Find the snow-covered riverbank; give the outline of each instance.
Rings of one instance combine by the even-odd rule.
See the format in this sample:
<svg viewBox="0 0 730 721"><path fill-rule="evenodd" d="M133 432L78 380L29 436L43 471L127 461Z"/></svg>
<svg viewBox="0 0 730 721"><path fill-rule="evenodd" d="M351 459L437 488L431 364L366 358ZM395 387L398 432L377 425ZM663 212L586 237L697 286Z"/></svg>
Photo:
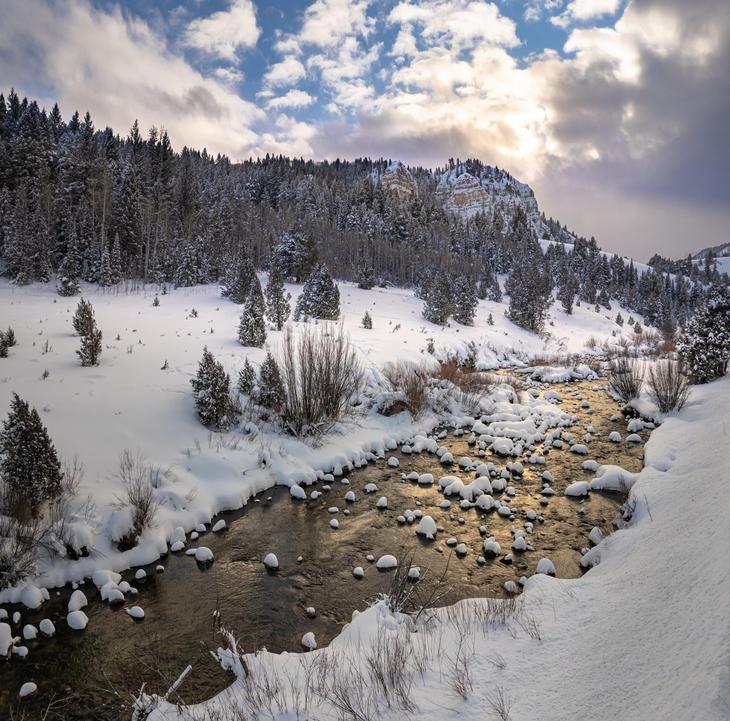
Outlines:
<svg viewBox="0 0 730 721"><path fill-rule="evenodd" d="M530 578L519 602L475 599L435 612L433 622L420 624L418 633L411 633L407 622L380 604L359 615L329 647L309 655L261 653L244 658L252 673L208 704L181 712L163 703L150 718L159 720L207 718L205 712L253 709L257 702L273 709L272 718L293 718L297 708L306 718L341 719L343 703L352 703L364 713L363 718L400 719L407 705L418 719L499 718L523 719L661 721L723 721L730 718L730 576L727 563L730 535L726 448L730 439L730 377L705 386L696 388L682 413L668 418L646 443L646 464L631 492L633 515L628 526L604 539L592 554L599 563L579 580L561 580L538 574ZM402 669L389 681L390 699L367 669L372 660L385 669ZM269 692L258 702L251 699L268 684ZM310 692L308 712L302 711L306 691Z"/></svg>
<svg viewBox="0 0 730 721"><path fill-rule="evenodd" d="M48 588L84 578L100 567L116 571L154 561L166 549L177 526L189 531L221 511L242 506L252 495L276 483L292 484L344 466L361 456L364 448L386 448L420 430L429 431L437 419L427 415L415 423L405 413L389 418L373 412L360 414L330 433L317 448L282 435L261 433L254 437L237 429L227 434L210 434L196 418L190 383L205 345L222 362L234 381L247 355L255 366L264 358L265 350L241 347L235 335L241 307L222 298L216 286L201 286L159 294L159 289L105 292L89 286L83 295L93 303L104 346L99 367L81 368L76 355L78 341L70 322L79 299L58 297L52 285L14 286L1 282L2 325L12 325L19 342L0 363L0 408L7 408L15 391L37 408L63 459L78 457L86 469L68 529L76 546L95 549L93 555L70 563L63 558L41 565L36 584ZM613 321L618 308L611 311L576 307L572 316L553 306L549 337L542 338L514 326L505 316L506 304L481 300L473 328L451 322L445 329L427 322L421 316L422 302L404 289L361 290L343 282L340 287L343 326L354 342L366 371L366 392L372 399L385 385L379 369L395 360L423 361L430 358L426 346L432 338L437 357L473 352L466 345L473 344L478 365L486 369L518 364L533 356L585 352L588 338L603 340L625 331ZM156 525L136 548L120 553L115 543L129 528L129 512L118 508L118 498L123 489L118 476L118 458L125 448L161 471L160 508ZM0 591L0 602L40 599L36 592ZM270 330L266 345L276 352L282 334ZM374 320L372 331L360 327L366 309ZM295 301L302 286L287 286ZM156 294L160 305L152 306Z"/></svg>

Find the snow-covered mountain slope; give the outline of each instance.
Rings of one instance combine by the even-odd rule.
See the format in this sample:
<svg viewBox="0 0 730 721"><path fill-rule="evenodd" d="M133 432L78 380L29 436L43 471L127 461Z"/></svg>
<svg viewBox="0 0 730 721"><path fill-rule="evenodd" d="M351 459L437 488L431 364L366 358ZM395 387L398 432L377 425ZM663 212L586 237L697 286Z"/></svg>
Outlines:
<svg viewBox="0 0 730 721"><path fill-rule="evenodd" d="M717 257L730 257L730 242L702 249L693 256L694 259L703 259L711 252Z"/></svg>

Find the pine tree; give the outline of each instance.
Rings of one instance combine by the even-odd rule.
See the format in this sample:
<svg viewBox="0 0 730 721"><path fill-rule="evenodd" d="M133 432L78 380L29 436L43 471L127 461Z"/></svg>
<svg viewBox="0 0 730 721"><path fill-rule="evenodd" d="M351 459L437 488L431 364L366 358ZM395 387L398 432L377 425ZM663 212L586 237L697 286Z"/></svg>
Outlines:
<svg viewBox="0 0 730 721"><path fill-rule="evenodd" d="M99 357L102 351L102 332L97 328L93 313L93 309L89 303L89 311L85 318L85 324L82 328L81 335L81 345L77 353L81 361L83 367L97 366L99 362Z"/></svg>
<svg viewBox="0 0 730 721"><path fill-rule="evenodd" d="M453 293L454 305L453 316L455 321L463 325L469 326L473 325L474 318L478 304L476 289L472 279L465 275L461 275L455 281L453 285Z"/></svg>
<svg viewBox="0 0 730 721"><path fill-rule="evenodd" d="M100 268L97 281L100 286L105 287L112 285L113 279L111 267L110 256L107 248L105 246L102 251Z"/></svg>
<svg viewBox="0 0 730 721"><path fill-rule="evenodd" d="M529 257L524 257L516 260L507 282L507 291L510 295L509 318L517 325L535 333L540 333L543 328L548 309L552 301L552 287L548 273L542 270L537 260Z"/></svg>
<svg viewBox="0 0 730 721"><path fill-rule="evenodd" d="M93 308L90 302L85 300L84 298L81 298L78 304L72 320L72 324L75 331L78 335L83 335L85 329L93 320Z"/></svg>
<svg viewBox="0 0 730 721"><path fill-rule="evenodd" d="M325 265L320 263L308 278L296 303L294 317L297 321L303 318L316 318L326 320L337 320L340 313L339 303L340 297L338 288Z"/></svg>
<svg viewBox="0 0 730 721"><path fill-rule="evenodd" d="M79 282L81 262L77 241L74 233L69 244L68 248L60 267L57 287L57 291L59 295L67 297L78 294L80 290Z"/></svg>
<svg viewBox="0 0 730 721"><path fill-rule="evenodd" d="M229 269L221 289L221 295L228 298L235 303L243 304L248 297L251 286L256 275L248 254L242 253L237 263Z"/></svg>
<svg viewBox="0 0 730 721"><path fill-rule="evenodd" d="M366 311L363 317L361 322L364 329L372 329L373 327L372 317L370 315L368 311Z"/></svg>
<svg viewBox="0 0 730 721"><path fill-rule="evenodd" d="M577 278L570 272L566 272L564 279L557 292L557 298L561 303L566 314L571 315L576 292L578 291L579 285Z"/></svg>
<svg viewBox="0 0 730 721"><path fill-rule="evenodd" d="M0 433L0 477L9 493L16 515L23 516L28 512L35 516L43 502L60 496L63 477L55 448L36 410L30 409L28 403L19 398L18 394L13 394L11 409Z"/></svg>
<svg viewBox="0 0 730 721"><path fill-rule="evenodd" d="M196 250L192 243L187 243L183 248L178 265L175 271L174 278L175 287L191 287L195 285L199 282L199 264Z"/></svg>
<svg viewBox="0 0 730 721"><path fill-rule="evenodd" d="M487 319L487 324L490 326L494 326L494 320L491 312L490 312Z"/></svg>
<svg viewBox="0 0 730 721"><path fill-rule="evenodd" d="M119 235L116 232L113 244L110 263L111 279L111 284L115 285L121 282L122 278L122 270L121 251Z"/></svg>
<svg viewBox="0 0 730 721"><path fill-rule="evenodd" d="M622 316L620 312L618 312L615 321L617 325L622 326L624 325L624 321Z"/></svg>
<svg viewBox="0 0 730 721"><path fill-rule="evenodd" d="M8 358L9 345L6 337L4 333L0 333L0 358Z"/></svg>
<svg viewBox="0 0 730 721"><path fill-rule="evenodd" d="M705 383L725 375L730 361L730 288L716 286L711 288L704 303L698 310L693 318L687 322L678 342L677 347L680 356L686 364L692 380L697 383Z"/></svg>
<svg viewBox="0 0 730 721"><path fill-rule="evenodd" d="M449 277L445 269L442 268L432 284L424 305L423 315L426 320L439 325L445 325L453 310L453 304L454 304Z"/></svg>
<svg viewBox="0 0 730 721"><path fill-rule="evenodd" d="M239 371L238 382L238 391L246 395L251 395L255 385L256 378L254 369L246 356L243 368Z"/></svg>
<svg viewBox="0 0 730 721"><path fill-rule="evenodd" d="M358 269L357 276L357 282L358 288L368 290L373 288L376 283L376 279L374 271L371 265L367 263L363 263Z"/></svg>
<svg viewBox="0 0 730 721"><path fill-rule="evenodd" d="M276 411L280 410L284 402L284 388L279 368L277 363L271 353L268 353L260 368L259 377L257 400L259 404L265 407Z"/></svg>
<svg viewBox="0 0 730 721"><path fill-rule="evenodd" d="M290 307L289 302L291 295L285 292L283 278L280 268L276 264L272 264L265 292L266 308L266 315L270 322L275 325L276 329L280 331L290 315Z"/></svg>
<svg viewBox="0 0 730 721"><path fill-rule="evenodd" d="M229 427L232 421L232 414L230 396L230 380L223 367L205 346L196 376L191 381L196 409L201 422L206 426L218 430L224 430Z"/></svg>
<svg viewBox="0 0 730 721"><path fill-rule="evenodd" d="M239 342L245 346L262 348L266 340L266 327L264 318L265 306L263 295L258 278L254 276L249 295L244 304L239 324L238 333Z"/></svg>

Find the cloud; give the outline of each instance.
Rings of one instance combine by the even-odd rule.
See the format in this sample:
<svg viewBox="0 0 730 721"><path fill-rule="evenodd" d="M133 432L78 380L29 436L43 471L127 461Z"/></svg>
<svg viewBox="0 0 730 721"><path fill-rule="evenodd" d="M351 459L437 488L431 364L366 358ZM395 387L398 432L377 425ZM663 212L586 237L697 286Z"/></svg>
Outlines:
<svg viewBox="0 0 730 721"><path fill-rule="evenodd" d="M314 102L316 98L303 90L293 89L281 96L273 97L266 102L267 108L273 109L294 108L302 108L310 106Z"/></svg>
<svg viewBox="0 0 730 721"><path fill-rule="evenodd" d="M408 28L419 26L422 37L432 43L457 49L470 48L483 43L512 47L519 44L514 21L501 14L497 6L493 3L480 0L431 0L427 2L400 2L391 11L388 17L388 23Z"/></svg>
<svg viewBox="0 0 730 721"><path fill-rule="evenodd" d="M293 85L301 79L305 77L306 73L304 65L294 57L290 56L271 66L264 76L264 84L270 86Z"/></svg>
<svg viewBox="0 0 730 721"><path fill-rule="evenodd" d="M301 29L297 37L300 43L318 46L324 48L336 46L345 37L349 35L362 35L367 36L374 24L374 20L367 15L367 10L371 0L317 0L306 9Z"/></svg>
<svg viewBox="0 0 730 721"><path fill-rule="evenodd" d="M255 8L251 0L233 0L227 10L218 11L207 17L195 19L188 25L182 40L184 45L230 62L237 62L237 53L241 50L255 46L261 33L256 21Z"/></svg>
<svg viewBox="0 0 730 721"><path fill-rule="evenodd" d="M564 12L557 16L551 17L551 22L556 25L562 27L566 27L573 22L584 22L602 17L608 15L614 15L618 10L623 0L571 0L566 7Z"/></svg>
<svg viewBox="0 0 730 721"><path fill-rule="evenodd" d="M109 125L123 134L137 117L142 128L164 125L178 149L182 144L241 157L246 156L259 140L253 126L266 118L261 110L232 91L227 83L201 74L167 48L165 41L140 19L124 14L117 5L108 10L97 9L87 2L64 0L48 3L35 0L5 0L0 28L0 85L37 97L49 105L58 100L62 110L67 116L76 109L90 111L97 124Z"/></svg>

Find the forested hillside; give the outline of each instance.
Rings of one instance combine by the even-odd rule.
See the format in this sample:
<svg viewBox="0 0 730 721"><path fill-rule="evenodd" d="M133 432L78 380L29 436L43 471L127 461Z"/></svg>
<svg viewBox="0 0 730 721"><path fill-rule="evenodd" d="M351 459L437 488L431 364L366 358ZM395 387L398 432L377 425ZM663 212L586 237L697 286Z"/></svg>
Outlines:
<svg viewBox="0 0 730 721"><path fill-rule="evenodd" d="M475 161L449 161L443 169L406 168L383 159L325 162L270 156L240 163L185 147L176 153L166 132L153 128L144 137L136 122L125 137L111 128L97 129L89 114L63 119L57 105L49 111L11 91L6 98L0 94L0 269L17 284L57 281L60 293L75 294L80 280L108 287L127 280L181 286L224 281L227 273L244 262L267 269L273 248L280 244L280 257L298 258L283 273L301 282L317 260L324 262L336 278L358 280L363 287L377 283L416 286L425 300L440 269L446 279L460 279L461 288L445 291L490 296L500 293L496 275L508 273L510 293L523 292L527 311L550 301L555 290L567 313L575 300L607 307L616 298L655 325L669 328L683 322L702 298L707 284L720 279L712 268L687 268L687 278L675 268L640 269L619 257L602 254L595 240L574 237L563 225L540 214L532 190L502 170Z"/></svg>

